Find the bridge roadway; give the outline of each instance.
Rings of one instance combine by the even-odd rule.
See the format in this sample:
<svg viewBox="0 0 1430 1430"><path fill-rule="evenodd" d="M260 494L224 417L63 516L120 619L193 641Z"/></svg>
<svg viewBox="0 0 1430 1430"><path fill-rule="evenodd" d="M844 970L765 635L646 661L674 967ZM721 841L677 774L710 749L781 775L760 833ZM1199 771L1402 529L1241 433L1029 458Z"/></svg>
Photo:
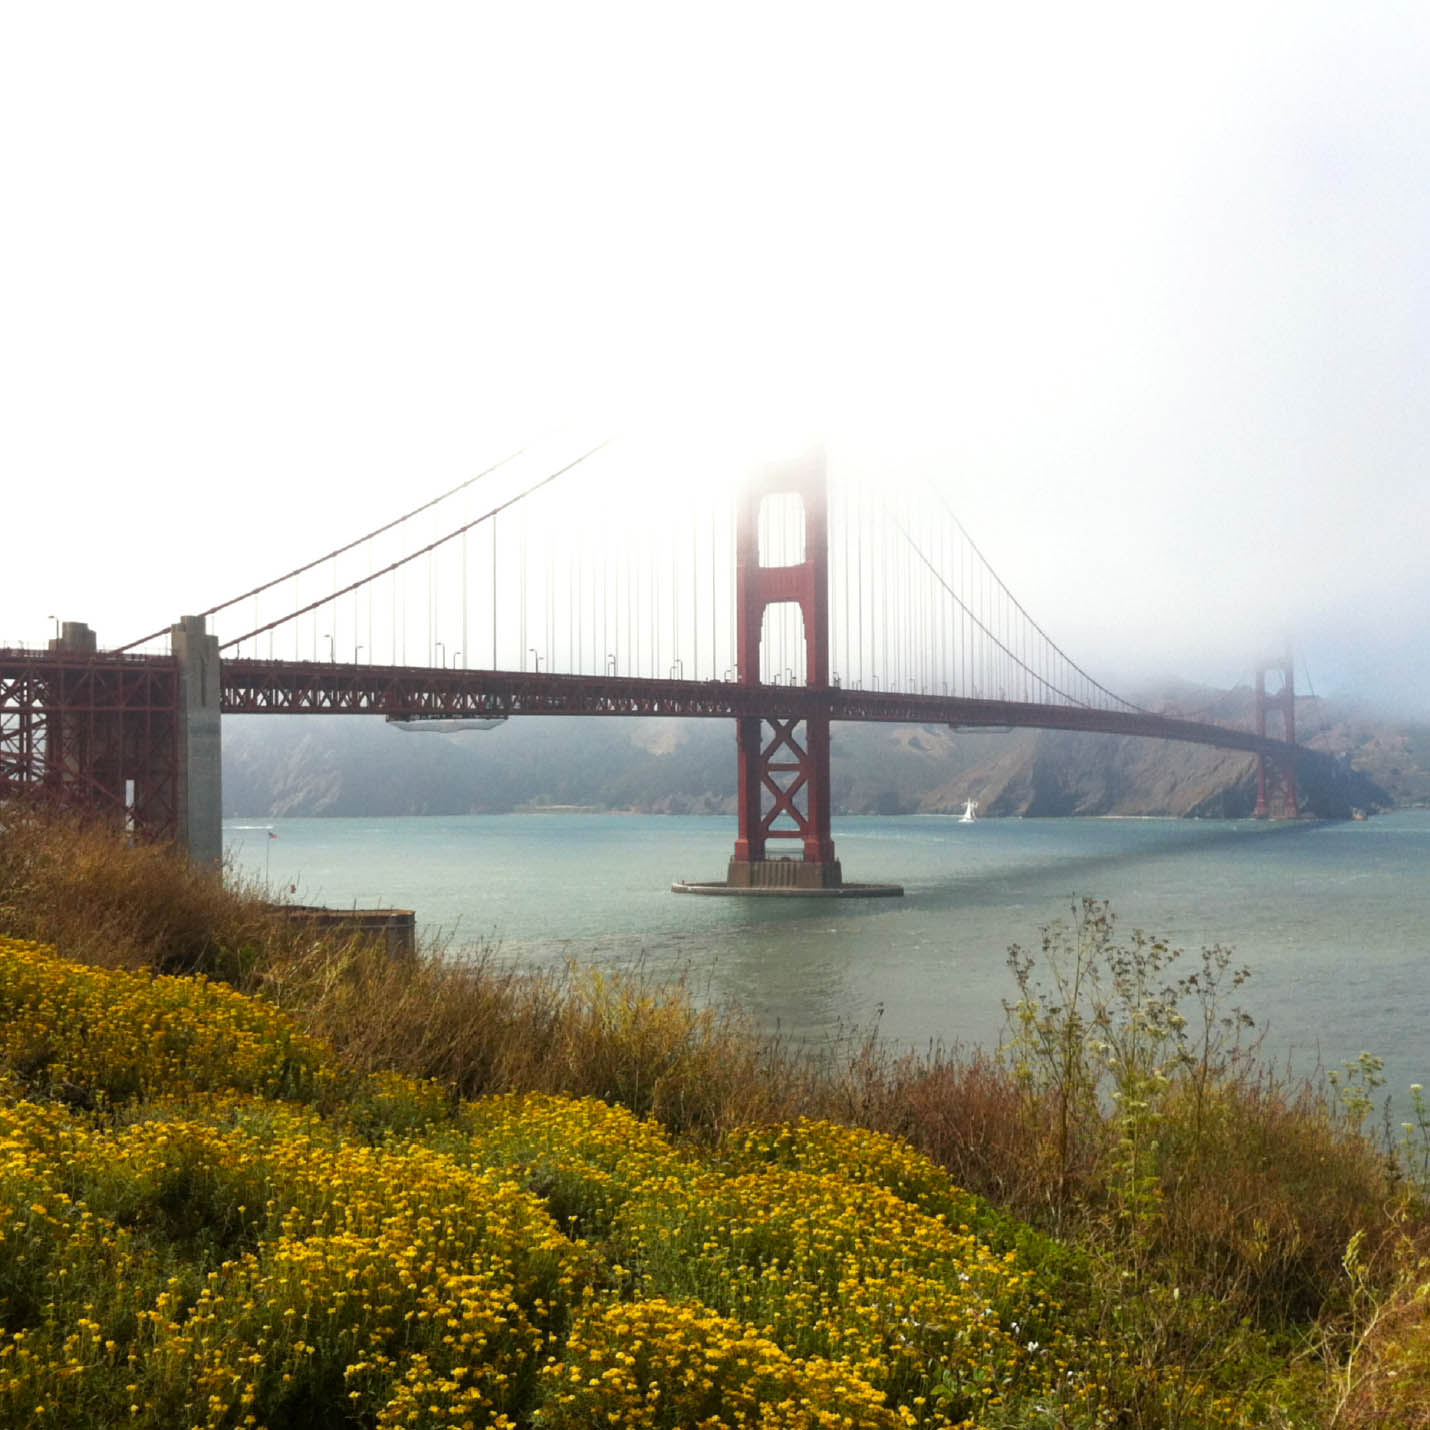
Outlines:
<svg viewBox="0 0 1430 1430"><path fill-rule="evenodd" d="M833 721L945 724L960 727L1026 727L1138 736L1186 742L1311 763L1333 761L1333 756L1248 731L1149 713L963 697L792 685L747 685L732 681L701 681L299 661L227 659L221 663L220 709L223 713L350 714L484 718L527 715L804 718L825 713ZM173 656L93 655L0 649L0 713L23 685L35 706L142 713L173 709L175 666Z"/></svg>
<svg viewBox="0 0 1430 1430"><path fill-rule="evenodd" d="M730 681L700 681L543 673L349 665L342 663L230 659L221 669L221 708L224 713L314 714L367 714L485 718L526 715L804 718L822 713L834 721L946 724L958 727L1025 727L1137 736L1180 741L1311 763L1332 762L1333 756L1248 731L1149 713L975 698L791 685L752 686Z"/></svg>
<svg viewBox="0 0 1430 1430"><path fill-rule="evenodd" d="M148 836L173 841L200 865L222 860L220 715L224 714L335 714L483 718L531 715L695 717L737 720L741 807L755 810L760 823L737 843L729 880L709 888L766 891L785 888L794 869L798 891L870 892L868 886L844 885L828 831L828 722L847 721L1057 729L1183 741L1268 757L1280 771L1335 776L1335 757L1243 730L1132 710L815 686L370 665L315 661L219 659L216 639L198 630L175 627L175 654L150 656L65 649L47 651L0 649L0 798L27 793L97 811L119 812ZM789 722L810 719L803 749L785 733L766 746L761 721ZM803 838L803 863L766 857L765 839ZM792 807L793 791L807 787L809 813ZM765 788L780 796L772 813L764 809ZM772 828L784 810L798 829ZM794 785L780 781L798 771Z"/></svg>

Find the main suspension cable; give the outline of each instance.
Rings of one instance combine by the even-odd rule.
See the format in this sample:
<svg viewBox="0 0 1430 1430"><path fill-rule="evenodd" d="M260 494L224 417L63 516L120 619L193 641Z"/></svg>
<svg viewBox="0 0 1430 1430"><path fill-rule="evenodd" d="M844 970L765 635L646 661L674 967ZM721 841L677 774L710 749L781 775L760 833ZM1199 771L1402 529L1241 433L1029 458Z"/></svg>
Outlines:
<svg viewBox="0 0 1430 1430"><path fill-rule="evenodd" d="M311 570L324 562L338 557L408 521L498 471L526 453L530 447L523 447L503 457L497 462L403 515L329 552L241 594L198 613L201 617L206 618ZM166 627L116 648L113 653L121 653L168 634L170 627Z"/></svg>
<svg viewBox="0 0 1430 1430"><path fill-rule="evenodd" d="M491 520L523 499L553 482L617 440L612 436L597 444L572 461L476 518L371 574L279 618L221 644L220 650L228 650L267 631L328 604L342 596L359 589L370 582L392 573L462 535L486 521Z"/></svg>
<svg viewBox="0 0 1430 1430"><path fill-rule="evenodd" d="M972 551L1012 605L1028 624L1067 665L1093 687L1114 702L1136 713L1147 714L1153 713L1116 694L1099 682L1068 656L1024 608L981 551L942 493L926 476L925 482ZM1013 656L1015 661L1042 683L1051 684ZM954 599L959 599L935 571L936 577ZM1085 703L1066 696L1079 704Z"/></svg>
<svg viewBox="0 0 1430 1430"><path fill-rule="evenodd" d="M985 623L981 616L970 609L929 559L886 502L885 509L895 527L951 599L968 614L972 622L1013 664L1027 673L1035 682L1075 705L1090 707L1090 703L1055 685L1051 679L1030 667ZM1117 704L1139 713L1147 713L1103 686L1067 656L1028 614L980 551L950 508L943 502L945 511L1006 599L1059 657L1090 686Z"/></svg>

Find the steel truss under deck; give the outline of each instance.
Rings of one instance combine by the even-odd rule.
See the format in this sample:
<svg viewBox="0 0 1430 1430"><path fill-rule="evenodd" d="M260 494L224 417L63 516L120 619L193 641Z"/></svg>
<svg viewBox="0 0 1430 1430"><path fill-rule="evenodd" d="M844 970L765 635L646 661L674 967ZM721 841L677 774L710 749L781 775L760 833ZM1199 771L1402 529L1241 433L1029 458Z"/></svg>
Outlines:
<svg viewBox="0 0 1430 1430"><path fill-rule="evenodd" d="M142 837L172 841L178 830L177 669L172 657L139 657L0 649L0 799L19 799L76 809L120 822Z"/></svg>

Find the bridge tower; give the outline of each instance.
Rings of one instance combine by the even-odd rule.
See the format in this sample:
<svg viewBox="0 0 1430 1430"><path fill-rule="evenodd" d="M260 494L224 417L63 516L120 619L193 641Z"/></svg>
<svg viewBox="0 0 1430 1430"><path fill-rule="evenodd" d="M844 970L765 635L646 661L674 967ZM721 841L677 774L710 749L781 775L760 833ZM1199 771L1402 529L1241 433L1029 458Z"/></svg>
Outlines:
<svg viewBox="0 0 1430 1430"><path fill-rule="evenodd" d="M797 603L802 616L806 651L805 685L812 691L829 687L829 652L827 482L823 450L818 448L803 457L759 472L742 484L737 511L736 546L737 673L740 685L753 690L761 685L761 647L766 610L779 603ZM825 713L787 719L750 715L738 719L738 833L727 877L730 888L837 889L843 882L830 828L830 721ZM787 565L762 564L759 535L761 509L767 499L788 494L798 497L803 509L804 535L801 560ZM799 841L803 857L769 857L770 841Z"/></svg>
<svg viewBox="0 0 1430 1430"><path fill-rule="evenodd" d="M1268 735L1268 715L1279 716L1282 723L1280 735L1288 744L1296 744L1294 664L1289 651L1285 656L1259 662L1256 672L1256 733L1263 738ZM1253 817L1266 818L1272 814L1268 794L1279 788L1281 818L1299 818L1295 760L1289 760L1283 765L1269 761L1264 752L1257 755L1257 801Z"/></svg>

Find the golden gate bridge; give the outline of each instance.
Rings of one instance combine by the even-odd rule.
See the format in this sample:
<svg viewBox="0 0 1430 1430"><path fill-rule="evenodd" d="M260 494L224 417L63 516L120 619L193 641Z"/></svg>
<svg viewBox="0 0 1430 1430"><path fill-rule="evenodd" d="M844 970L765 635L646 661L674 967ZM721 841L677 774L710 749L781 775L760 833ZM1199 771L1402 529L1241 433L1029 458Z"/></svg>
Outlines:
<svg viewBox="0 0 1430 1430"><path fill-rule="evenodd" d="M1297 815L1297 767L1334 761L1296 744L1294 671L1288 657L1258 666L1254 728L1242 730L1150 711L1116 695L1078 666L1022 607L941 497L849 477L832 480L819 447L745 472L730 482L655 477L635 491L621 465L621 443L609 439L556 461L525 448L354 540L172 625L106 650L86 623L67 621L46 649L0 648L0 800L49 800L113 819L136 836L173 841L201 863L221 860L220 720L225 713L381 715L404 723L544 715L717 717L735 722L739 828L725 880L689 887L720 892L862 893L898 890L845 883L831 833L830 732L840 720L1036 727L1171 739L1249 752L1258 760L1258 815Z"/></svg>

